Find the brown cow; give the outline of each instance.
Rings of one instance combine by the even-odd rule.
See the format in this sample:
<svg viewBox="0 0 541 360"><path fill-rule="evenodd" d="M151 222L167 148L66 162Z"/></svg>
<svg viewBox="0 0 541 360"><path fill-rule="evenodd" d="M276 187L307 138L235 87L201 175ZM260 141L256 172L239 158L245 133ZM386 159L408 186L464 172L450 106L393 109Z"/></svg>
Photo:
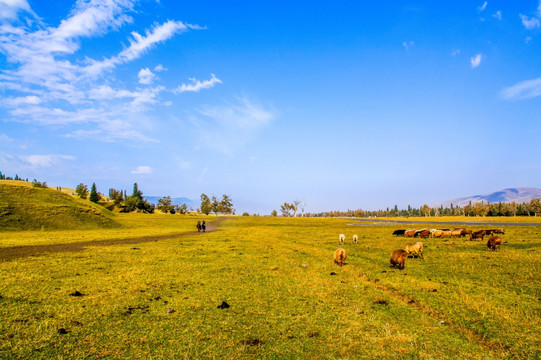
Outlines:
<svg viewBox="0 0 541 360"><path fill-rule="evenodd" d="M474 239L481 238L479 239L484 240L484 237L486 234L485 230L481 230L477 231L471 233L473 234L470 234L470 241Z"/></svg>
<svg viewBox="0 0 541 360"><path fill-rule="evenodd" d="M442 234L441 237L452 237L452 231L448 230L442 230Z"/></svg>
<svg viewBox="0 0 541 360"><path fill-rule="evenodd" d="M398 266L399 269L402 270L404 269L405 261L406 260L408 255L407 251L403 250L404 249L400 249L398 250L394 250L391 255L390 262L391 267L393 267L393 268Z"/></svg>
<svg viewBox="0 0 541 360"><path fill-rule="evenodd" d="M414 237L417 231L418 230L412 229L408 230L406 230L406 232L404 234L405 237Z"/></svg>
<svg viewBox="0 0 541 360"><path fill-rule="evenodd" d="M435 231L431 232L431 237L436 238L442 237L443 233L443 231L441 230L433 230Z"/></svg>
<svg viewBox="0 0 541 360"><path fill-rule="evenodd" d="M498 247L498 250L501 246L502 240L501 238L497 236L492 236L494 237L490 237L486 244L487 246L487 250L496 250L496 247Z"/></svg>
<svg viewBox="0 0 541 360"><path fill-rule="evenodd" d="M428 238L430 235L430 230L426 229L422 229L424 230L419 230L415 235L415 237L424 238Z"/></svg>
<svg viewBox="0 0 541 360"><path fill-rule="evenodd" d="M334 261L341 267L342 267L347 257L347 252L344 248L340 248L336 250L334 254Z"/></svg>
<svg viewBox="0 0 541 360"><path fill-rule="evenodd" d="M462 228L457 228L452 230L452 236L458 236L456 237L465 236L465 233L466 229Z"/></svg>
<svg viewBox="0 0 541 360"><path fill-rule="evenodd" d="M498 228L500 229L491 229L485 230L487 236L488 235L499 234L503 234L505 233L503 228Z"/></svg>

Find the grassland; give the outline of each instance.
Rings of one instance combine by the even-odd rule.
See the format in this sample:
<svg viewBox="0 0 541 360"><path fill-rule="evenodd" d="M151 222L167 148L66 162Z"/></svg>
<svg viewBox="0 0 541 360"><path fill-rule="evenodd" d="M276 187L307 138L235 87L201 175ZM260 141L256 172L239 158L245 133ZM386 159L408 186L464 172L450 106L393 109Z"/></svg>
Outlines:
<svg viewBox="0 0 541 360"><path fill-rule="evenodd" d="M33 188L30 182L1 180L0 185L0 230L39 229L89 229L116 228L120 226L114 219L111 212L96 204L68 195L64 192L41 188Z"/></svg>
<svg viewBox="0 0 541 360"><path fill-rule="evenodd" d="M540 358L541 328L541 228L532 226L520 227L507 226L501 251L487 251L481 242L461 239L425 239L425 260L408 258L404 271L389 269L389 252L405 245L407 239L390 236L396 225L351 226L351 220L296 218L230 217L219 224L219 232L193 233L196 218L187 216L127 214L113 217L131 237L158 233L179 235L134 245L119 243L106 246L88 246L79 252L61 252L0 262L0 359L51 359L106 358L125 359L216 358L239 359L452 359L536 359ZM2 246L28 241L44 245L60 241L69 244L84 239L126 238L119 229L87 229L78 231L0 232ZM348 260L341 269L331 261L340 232L347 235ZM359 234L359 244L351 245L351 235ZM224 300L231 306L225 309L217 308Z"/></svg>

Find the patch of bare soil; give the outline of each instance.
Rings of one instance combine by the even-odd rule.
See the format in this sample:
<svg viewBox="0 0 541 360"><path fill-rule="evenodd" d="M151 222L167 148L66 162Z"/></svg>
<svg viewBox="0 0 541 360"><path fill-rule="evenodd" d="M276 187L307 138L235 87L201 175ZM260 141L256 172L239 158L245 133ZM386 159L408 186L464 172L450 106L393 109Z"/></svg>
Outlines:
<svg viewBox="0 0 541 360"><path fill-rule="evenodd" d="M24 246L19 246L4 248L0 248L0 261L7 261L30 256L36 256L48 253L65 252L75 252L80 251L89 246L108 246L120 244L136 244L146 242L157 241L171 239L189 235L203 234L196 231L188 232L166 235L135 238L107 240L88 241L72 243ZM226 218L219 218L213 221L212 221L207 224L206 232L210 232L217 231L217 225Z"/></svg>

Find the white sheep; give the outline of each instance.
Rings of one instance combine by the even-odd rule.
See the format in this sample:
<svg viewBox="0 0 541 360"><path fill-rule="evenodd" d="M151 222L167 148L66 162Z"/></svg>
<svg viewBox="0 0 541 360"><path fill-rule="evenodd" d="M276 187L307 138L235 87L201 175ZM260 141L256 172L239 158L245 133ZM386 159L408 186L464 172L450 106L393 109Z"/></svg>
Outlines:
<svg viewBox="0 0 541 360"><path fill-rule="evenodd" d="M340 244L344 244L345 242L345 236L344 234L340 234L339 236Z"/></svg>
<svg viewBox="0 0 541 360"><path fill-rule="evenodd" d="M358 240L358 236L359 235L355 234L353 236L353 243L356 244L357 244Z"/></svg>
<svg viewBox="0 0 541 360"><path fill-rule="evenodd" d="M417 242L413 243L409 243L406 245L405 250L408 254L412 254L416 255L421 258L425 258L423 256L423 243L421 242Z"/></svg>

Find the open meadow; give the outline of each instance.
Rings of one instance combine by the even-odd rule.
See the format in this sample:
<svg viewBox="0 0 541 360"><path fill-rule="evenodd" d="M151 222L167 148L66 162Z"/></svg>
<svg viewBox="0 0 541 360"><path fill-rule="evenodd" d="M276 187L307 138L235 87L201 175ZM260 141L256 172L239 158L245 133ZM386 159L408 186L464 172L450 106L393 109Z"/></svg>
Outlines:
<svg viewBox="0 0 541 360"><path fill-rule="evenodd" d="M74 251L55 251L0 259L0 359L66 359L89 358L158 359L182 358L275 359L422 359L535 359L541 357L541 228L506 226L501 251L486 251L485 242L463 239L423 239L425 259L408 258L403 271L389 268L389 254L413 239L391 236L397 225L352 225L355 221L338 219L259 217L201 217L209 223L216 221L217 231L194 233L196 216L124 214L114 216L131 237L168 234L137 243L124 242L120 229L52 231L5 231L0 233L0 256L15 245L70 244L95 240L99 247L88 244ZM340 246L349 252L343 268L333 263L333 253ZM347 243L341 246L337 236L343 232ZM352 244L352 234L359 234L359 244ZM108 238L116 241L104 244L99 241Z"/></svg>

